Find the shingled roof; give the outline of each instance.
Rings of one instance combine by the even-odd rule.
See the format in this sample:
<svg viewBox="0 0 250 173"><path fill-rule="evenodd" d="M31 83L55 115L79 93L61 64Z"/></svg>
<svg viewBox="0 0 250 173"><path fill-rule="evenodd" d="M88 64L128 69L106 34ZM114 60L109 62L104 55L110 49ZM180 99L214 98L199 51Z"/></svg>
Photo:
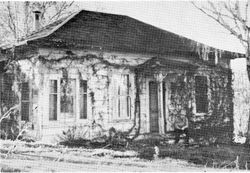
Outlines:
<svg viewBox="0 0 250 173"><path fill-rule="evenodd" d="M146 53L163 54L171 52L187 52L195 53L204 46L213 49L215 49L192 40L168 31L163 30L130 17L122 15L118 15L82 10L69 16L61 19L40 29L39 31L33 33L21 41L18 45L26 43L30 45L34 44L43 46L67 47L81 48L84 47L95 47L103 50L118 51L135 52Z"/></svg>

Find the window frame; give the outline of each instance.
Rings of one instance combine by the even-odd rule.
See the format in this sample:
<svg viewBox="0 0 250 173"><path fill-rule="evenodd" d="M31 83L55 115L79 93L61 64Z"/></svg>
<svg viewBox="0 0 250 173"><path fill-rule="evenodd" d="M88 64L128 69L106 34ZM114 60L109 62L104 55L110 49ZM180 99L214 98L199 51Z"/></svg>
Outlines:
<svg viewBox="0 0 250 173"><path fill-rule="evenodd" d="M114 81L114 85L116 85L115 94L114 96L115 104L114 106L116 107L115 110L117 111L113 111L113 120L130 120L132 115L131 108L131 90L130 92L131 84L131 78L130 74L126 73L119 73L121 74L116 74L121 80L122 76L127 76L127 83L126 94L122 93L121 92L121 82ZM126 116L122 115L121 107L122 99L126 99L126 104L127 114Z"/></svg>
<svg viewBox="0 0 250 173"><path fill-rule="evenodd" d="M75 85L75 98L74 111L73 116L68 118L68 116L66 117L65 118L64 113L61 113L61 92L60 94L61 88L60 84L62 77L63 79L62 74L58 73L59 74L49 74L48 77L48 85L47 85L49 88L49 84L50 80L57 80L57 87L58 85L57 92L58 92L57 99L57 121L49 120L49 116L47 117L45 121L49 123L58 122L71 122L75 120L77 120L81 122L83 122L89 119L90 112L88 107L89 103L88 90L87 93L87 111L87 118L85 119L81 119L80 116L80 81L83 80L87 81L88 82L86 77L81 78L79 75L80 74L73 73L69 73L68 77L70 78L68 79L75 79L76 84ZM49 96L50 92L48 92L48 99L49 101ZM49 108L48 110L48 116L49 114ZM49 105L49 102L48 103Z"/></svg>

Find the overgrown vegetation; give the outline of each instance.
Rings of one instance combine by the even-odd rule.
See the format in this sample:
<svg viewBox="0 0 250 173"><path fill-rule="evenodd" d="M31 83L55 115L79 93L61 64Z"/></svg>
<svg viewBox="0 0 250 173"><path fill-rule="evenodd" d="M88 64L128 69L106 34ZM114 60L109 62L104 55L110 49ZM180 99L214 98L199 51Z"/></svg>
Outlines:
<svg viewBox="0 0 250 173"><path fill-rule="evenodd" d="M151 160L155 159L156 145L159 149L159 154L158 159L163 159L167 157L178 159L185 160L189 162L207 167L221 168L246 169L250 170L250 148L244 147L244 145L228 145L224 144L220 145L210 145L208 146L204 145L192 144L188 146L185 146L181 144L175 145L169 144L168 139L163 139L153 138L130 141L128 144L125 136L119 132L114 134L110 137L106 136L102 138L87 139L81 138L75 138L76 135L73 135L72 128L67 134L68 137L66 141L61 142L60 144L65 145L71 147L98 148L103 148L121 151L132 150L138 152L138 157L142 159Z"/></svg>
<svg viewBox="0 0 250 173"><path fill-rule="evenodd" d="M188 146L181 144L174 145L169 143L169 139L157 138L152 137L147 139L143 139L130 141L128 135L123 133L124 132L117 131L113 128L109 129L107 132L103 131L98 131L104 135L98 137L94 137L91 139L87 139L87 135L91 129L95 129L93 127L85 128L85 132L81 133L82 135L78 136L80 131L75 127L71 127L68 131L64 132L64 136L63 140L60 144L70 147L82 147L90 149L100 148L104 149L110 149L120 151L132 150L138 152L138 157L142 159L150 160L154 160L155 158L156 151L155 147L159 148L159 154L156 158L163 159L169 157L171 158L185 160L191 163L202 165L208 167L221 168L246 169L250 170L250 148L243 145L236 145L238 144L230 145L223 144L219 145L217 144L211 145L191 144Z"/></svg>
<svg viewBox="0 0 250 173"><path fill-rule="evenodd" d="M16 118L16 114L17 113L13 112L8 113L10 114L9 116L1 120L0 123L1 136L0 137L2 139L8 139L15 140L19 133L18 122Z"/></svg>
<svg viewBox="0 0 250 173"><path fill-rule="evenodd" d="M250 164L250 149L248 148L244 148L243 146L239 145L234 145L236 146L231 145L211 146L205 146L197 147L191 148L193 147L187 148L181 147L177 145L171 145L164 147L160 152L160 156L161 158L168 157L179 159L187 160L189 162L202 165L206 165L207 167L228 168L235 168L246 169L250 170L250 166L246 166ZM238 161L237 159L238 156Z"/></svg>
<svg viewBox="0 0 250 173"><path fill-rule="evenodd" d="M189 120L189 127L190 137L194 139L196 142L204 144L227 143L231 143L233 139L233 91L232 86L231 71L229 70L214 66L212 70L208 69L202 70L200 72L202 76L209 76L207 79L207 86L208 90L207 99L207 111L197 116L194 105L195 101L195 75L193 74L182 75L177 77L171 84L171 103L169 111L169 120L174 119L175 116L178 115L181 110L185 109L187 113L187 117Z"/></svg>
<svg viewBox="0 0 250 173"><path fill-rule="evenodd" d="M108 130L103 129L100 125L94 122L90 125L87 125L79 127L74 126L65 131L64 130L62 135L59 135L60 143L60 144L72 147L76 147L95 148L114 148L112 149L121 148L126 148L132 140L131 139L128 132L124 132L118 131L114 128L113 127Z"/></svg>

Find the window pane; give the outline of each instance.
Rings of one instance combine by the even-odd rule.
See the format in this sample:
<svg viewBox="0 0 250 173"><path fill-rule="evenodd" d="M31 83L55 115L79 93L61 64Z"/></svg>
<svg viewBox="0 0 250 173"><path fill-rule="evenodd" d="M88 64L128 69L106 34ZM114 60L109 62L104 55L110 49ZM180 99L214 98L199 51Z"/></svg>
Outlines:
<svg viewBox="0 0 250 173"><path fill-rule="evenodd" d="M24 100L29 100L29 86L28 82L24 82L26 83L22 83L22 87L21 90L22 94L21 99Z"/></svg>
<svg viewBox="0 0 250 173"><path fill-rule="evenodd" d="M86 93L87 91L87 81L85 80L81 80L80 83L80 91L81 95L82 93Z"/></svg>
<svg viewBox="0 0 250 173"><path fill-rule="evenodd" d="M57 80L50 80L50 93L57 93Z"/></svg>
<svg viewBox="0 0 250 173"><path fill-rule="evenodd" d="M50 94L49 103L50 103L49 110L49 120L57 120L57 94Z"/></svg>
<svg viewBox="0 0 250 173"><path fill-rule="evenodd" d="M120 94L121 95L128 95L129 93L129 75L121 75L121 79L120 88L119 86L120 92L119 90Z"/></svg>
<svg viewBox="0 0 250 173"><path fill-rule="evenodd" d="M130 98L131 97L127 96L127 116L130 117L131 115L131 103Z"/></svg>
<svg viewBox="0 0 250 173"><path fill-rule="evenodd" d="M86 119L87 117L87 94L83 94L85 95L81 95L80 100L80 119Z"/></svg>
<svg viewBox="0 0 250 173"><path fill-rule="evenodd" d="M80 119L86 119L87 117L87 81L85 80L81 80L80 83Z"/></svg>
<svg viewBox="0 0 250 173"><path fill-rule="evenodd" d="M61 112L64 113L68 113L73 114L74 112L75 96L75 87L76 87L75 83L75 79L70 79L67 81L66 81L62 79L61 82L61 92L60 96L61 100Z"/></svg>
<svg viewBox="0 0 250 173"><path fill-rule="evenodd" d="M118 98L117 102L118 110L118 117L125 118L130 117L130 105L129 88L129 75L125 74L127 75L121 75L121 80L118 85L118 92L117 90Z"/></svg>
<svg viewBox="0 0 250 173"><path fill-rule="evenodd" d="M196 112L198 113L202 113L207 112L208 108L208 104L207 89L207 78L203 76L196 76L195 79L195 90L196 96L195 94L196 102Z"/></svg>

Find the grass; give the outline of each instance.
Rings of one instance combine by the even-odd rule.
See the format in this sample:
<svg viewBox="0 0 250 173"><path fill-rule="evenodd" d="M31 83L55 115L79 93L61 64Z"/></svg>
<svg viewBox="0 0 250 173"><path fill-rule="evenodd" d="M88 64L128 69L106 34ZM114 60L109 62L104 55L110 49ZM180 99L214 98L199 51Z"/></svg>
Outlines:
<svg viewBox="0 0 250 173"><path fill-rule="evenodd" d="M65 144L72 147L81 146L85 148L101 148L105 147L107 149L111 149L121 151L129 150L133 150L139 153L138 157L142 159L153 160L155 152L154 147L157 146L160 148L159 158L164 158L169 157L175 159L179 159L187 161L190 163L192 163L209 167L222 168L233 168L246 169L250 170L250 147L245 147L242 145L227 145L223 144L219 145L212 145L208 146L194 145L187 146L181 145L168 144L158 139L143 139L138 141L133 141L127 148L119 143L116 145L106 145L109 143L102 143L87 141L71 141ZM238 160L236 160L238 156Z"/></svg>
<svg viewBox="0 0 250 173"><path fill-rule="evenodd" d="M187 146L182 145L166 144L162 144L156 141L148 141L150 142L145 141L139 141L130 147L139 152L139 157L145 159L149 159L149 160L153 159L153 155L155 154L154 148L155 144L159 147L160 151L159 158L163 158L168 157L176 159L186 160L190 163L192 163L209 167L224 168L233 168L246 169L250 170L250 147L245 147L242 145L221 145L201 146L195 145L197 146L191 146L193 145ZM236 160L238 155L238 162Z"/></svg>

